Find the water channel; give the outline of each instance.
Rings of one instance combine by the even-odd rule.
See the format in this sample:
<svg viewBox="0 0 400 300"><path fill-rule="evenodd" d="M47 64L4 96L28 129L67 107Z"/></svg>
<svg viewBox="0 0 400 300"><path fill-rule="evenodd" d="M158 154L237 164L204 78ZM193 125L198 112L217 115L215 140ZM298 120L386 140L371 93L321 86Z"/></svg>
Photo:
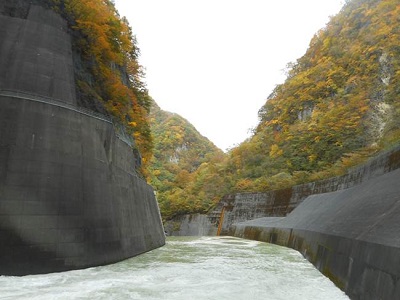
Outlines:
<svg viewBox="0 0 400 300"><path fill-rule="evenodd" d="M217 299L237 299L300 300L305 299L322 300L349 299L342 291L337 288L296 251L270 244L228 237L168 237L166 246L113 265L59 273L19 277L0 276L0 299L138 299L188 300Z"/></svg>

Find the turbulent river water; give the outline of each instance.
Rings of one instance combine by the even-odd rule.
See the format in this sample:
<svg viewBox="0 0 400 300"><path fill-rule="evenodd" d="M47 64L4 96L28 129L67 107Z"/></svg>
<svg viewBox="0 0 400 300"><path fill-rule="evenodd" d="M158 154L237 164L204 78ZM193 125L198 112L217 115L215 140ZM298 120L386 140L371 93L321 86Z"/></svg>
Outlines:
<svg viewBox="0 0 400 300"><path fill-rule="evenodd" d="M168 237L166 246L116 264L76 271L19 277L0 276L0 299L143 299L184 300L193 299L227 299L231 300L236 299L269 299L300 300L305 299L322 300L349 299L342 291L337 288L296 251L270 244L228 237L196 237L188 238Z"/></svg>

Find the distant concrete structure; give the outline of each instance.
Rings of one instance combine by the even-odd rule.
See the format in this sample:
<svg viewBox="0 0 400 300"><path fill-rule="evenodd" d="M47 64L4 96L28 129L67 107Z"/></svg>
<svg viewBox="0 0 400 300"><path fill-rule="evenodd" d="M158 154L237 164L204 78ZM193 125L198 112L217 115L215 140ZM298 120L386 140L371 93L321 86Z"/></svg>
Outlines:
<svg viewBox="0 0 400 300"><path fill-rule="evenodd" d="M217 233L217 229L214 224L210 222L209 216L202 214L194 214L192 215L184 215L174 218L174 220L166 222L164 226L165 227L165 231L168 236L215 236Z"/></svg>
<svg viewBox="0 0 400 300"><path fill-rule="evenodd" d="M66 25L60 16L49 10L19 0L14 3L24 3L28 7L26 19L0 15L0 225L0 275L22 275L55 272L113 263L165 245L165 236L157 203L153 189L135 172L136 159L130 146L125 139L118 135L112 123L107 117L76 107L74 74L70 38L66 31ZM14 2L0 0L0 13L9 8Z"/></svg>

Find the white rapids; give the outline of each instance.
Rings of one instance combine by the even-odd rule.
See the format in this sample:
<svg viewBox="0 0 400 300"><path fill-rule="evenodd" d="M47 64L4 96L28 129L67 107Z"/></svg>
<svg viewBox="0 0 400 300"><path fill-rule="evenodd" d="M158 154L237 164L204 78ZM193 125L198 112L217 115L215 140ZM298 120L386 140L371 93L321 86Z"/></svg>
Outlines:
<svg viewBox="0 0 400 300"><path fill-rule="evenodd" d="M316 269L296 251L270 244L229 237L169 237L165 246L133 258L111 265L67 272L19 277L0 276L0 299L138 299L189 300L215 299L272 300L278 299L287 300L322 300L349 299L346 295Z"/></svg>

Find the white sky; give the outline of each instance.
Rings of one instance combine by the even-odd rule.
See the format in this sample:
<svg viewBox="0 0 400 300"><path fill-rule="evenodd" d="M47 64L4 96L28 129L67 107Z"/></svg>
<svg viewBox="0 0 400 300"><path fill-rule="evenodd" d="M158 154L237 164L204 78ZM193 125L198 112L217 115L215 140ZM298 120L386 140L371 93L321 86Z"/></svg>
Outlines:
<svg viewBox="0 0 400 300"><path fill-rule="evenodd" d="M237 145L251 135L249 130L258 124L258 112L275 86L285 80L284 70L287 64L301 57L305 52L313 35L329 21L329 17L338 13L343 5L343 0L115 0L117 8L121 16L126 16L138 41L141 52L140 62L146 69L146 82L150 94L162 109L179 114L193 124L200 133L208 138L217 146L223 150Z"/></svg>

